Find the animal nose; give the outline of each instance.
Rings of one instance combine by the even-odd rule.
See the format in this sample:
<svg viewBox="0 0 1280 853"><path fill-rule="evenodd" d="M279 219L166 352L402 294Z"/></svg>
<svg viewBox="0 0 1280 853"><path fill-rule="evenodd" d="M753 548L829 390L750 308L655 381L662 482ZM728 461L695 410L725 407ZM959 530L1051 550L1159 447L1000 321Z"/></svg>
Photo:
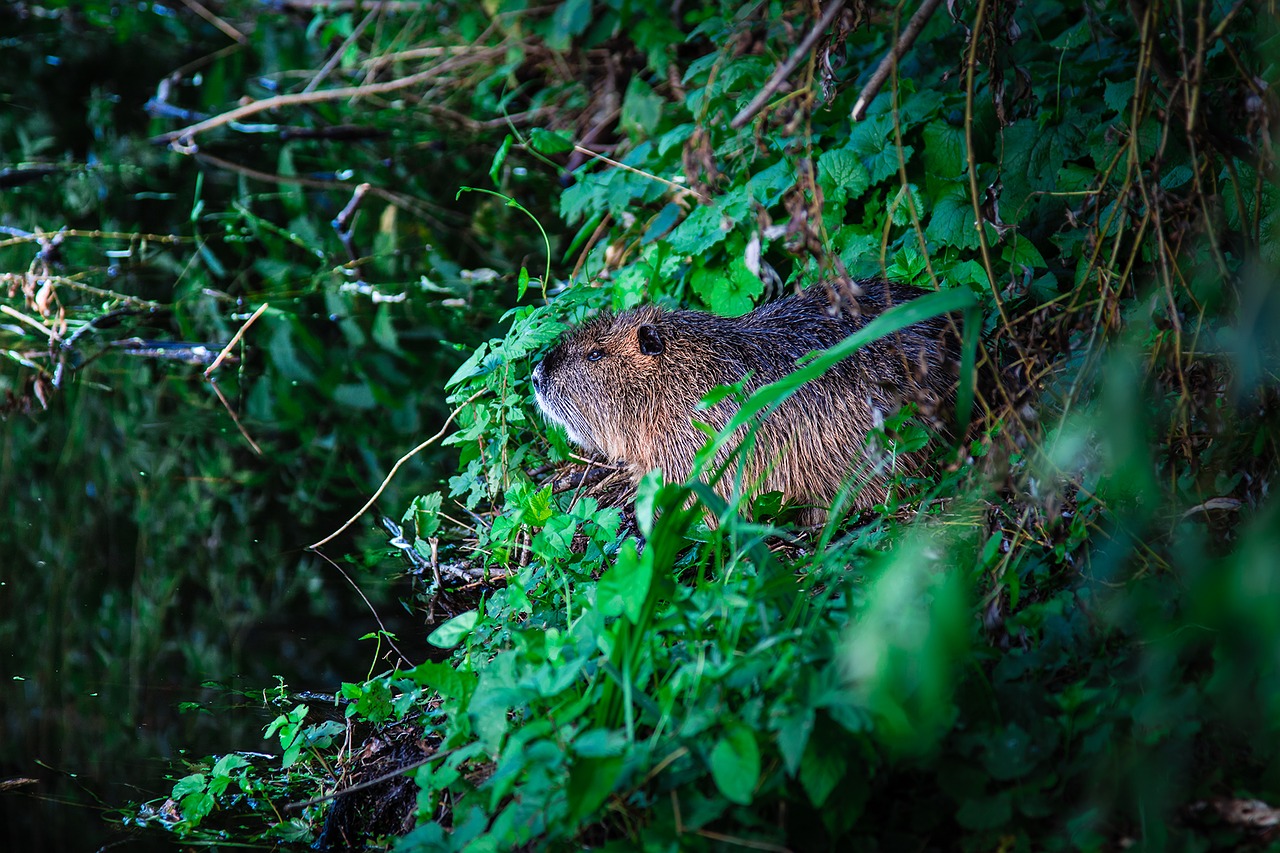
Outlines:
<svg viewBox="0 0 1280 853"><path fill-rule="evenodd" d="M544 375L544 367L542 362L539 362L535 367L532 374L532 382L536 390L540 389Z"/></svg>

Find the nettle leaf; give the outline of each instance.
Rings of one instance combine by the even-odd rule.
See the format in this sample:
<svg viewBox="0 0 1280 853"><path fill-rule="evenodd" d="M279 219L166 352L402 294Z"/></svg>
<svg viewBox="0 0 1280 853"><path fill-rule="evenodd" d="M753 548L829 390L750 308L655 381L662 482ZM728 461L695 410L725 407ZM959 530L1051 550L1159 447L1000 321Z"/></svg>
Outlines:
<svg viewBox="0 0 1280 853"><path fill-rule="evenodd" d="M739 257L732 260L724 272L698 267L690 274L690 282L694 291L706 305L718 313L728 316L739 316L752 310L755 301L763 292L764 285L762 280L748 269L743 258Z"/></svg>
<svg viewBox="0 0 1280 853"><path fill-rule="evenodd" d="M701 255L718 243L724 240L728 232L722 225L722 215L715 207L703 205L696 208L671 234L667 240L673 252L680 255Z"/></svg>
<svg viewBox="0 0 1280 853"><path fill-rule="evenodd" d="M916 217L923 221L926 207L922 193L916 184L912 183L904 186L900 185L889 204L892 214L892 223L901 226L915 225L912 215L913 207ZM878 236L875 242L879 242Z"/></svg>
<svg viewBox="0 0 1280 853"><path fill-rule="evenodd" d="M1131 101L1136 88L1135 81L1131 78L1122 81L1108 83L1104 89L1103 100L1107 107L1124 117L1128 112Z"/></svg>
<svg viewBox="0 0 1280 853"><path fill-rule="evenodd" d="M750 804L760 774L761 764L759 749L752 731L745 726L737 725L727 730L713 748L710 760L713 779L721 793L730 801L743 805Z"/></svg>
<svg viewBox="0 0 1280 853"><path fill-rule="evenodd" d="M1030 210L1031 193L1055 189L1054 180L1067 159L1076 159L1082 152L1081 148L1086 136L1083 127L1096 127L1098 122L1072 110L1060 123L1040 127L1034 119L1021 119L1004 130L1004 157L1000 167L1003 186L1001 194L1001 211L1006 222L1016 224Z"/></svg>
<svg viewBox="0 0 1280 853"><path fill-rule="evenodd" d="M628 85L624 98L620 118L620 124L623 131L629 135L640 138L651 137L659 126L663 113L664 99L653 92L652 88L639 77L635 75Z"/></svg>
<svg viewBox="0 0 1280 853"><path fill-rule="evenodd" d="M855 152L847 148L824 152L818 159L818 180L828 202L841 207L849 197L859 197L870 186L870 176Z"/></svg>
<svg viewBox="0 0 1280 853"><path fill-rule="evenodd" d="M942 121L933 121L923 128L924 143L923 156L926 169L936 176L948 179L957 178L967 170L964 128L954 127Z"/></svg>
<svg viewBox="0 0 1280 853"><path fill-rule="evenodd" d="M784 193L796 183L795 165L786 160L781 160L751 176L746 183L746 193L754 201L767 207L771 207L779 201Z"/></svg>
<svg viewBox="0 0 1280 853"><path fill-rule="evenodd" d="M926 237L941 246L952 246L964 249L977 249L980 244L975 221L975 212L969 197L967 185L958 181L944 184L939 195L935 200L926 229Z"/></svg>
<svg viewBox="0 0 1280 853"><path fill-rule="evenodd" d="M877 183L899 171L899 154L895 141L892 117L887 115L879 115L855 124L851 133L848 147L861 157L872 184ZM902 161L909 164L913 151L912 146L904 145L902 149Z"/></svg>

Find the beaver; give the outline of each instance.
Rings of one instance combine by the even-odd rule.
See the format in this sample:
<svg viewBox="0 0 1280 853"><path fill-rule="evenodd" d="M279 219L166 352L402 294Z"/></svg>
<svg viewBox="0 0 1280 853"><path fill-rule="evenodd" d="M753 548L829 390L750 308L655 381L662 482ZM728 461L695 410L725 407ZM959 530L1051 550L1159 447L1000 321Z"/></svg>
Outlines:
<svg viewBox="0 0 1280 853"><path fill-rule="evenodd" d="M532 372L536 403L547 419L564 427L570 439L585 450L625 464L636 479L652 468L661 468L669 481L686 479L707 436L693 425L694 419L721 429L739 408L732 396L701 411L696 406L714 387L742 382L749 393L792 372L801 356L837 345L885 309L921 294L917 287L877 280L856 282L857 302L826 285L816 285L737 317L645 306L616 314L604 313L567 332ZM856 483L853 506L865 510L884 500L884 455L868 447L867 434L909 401L937 427L955 394L957 343L949 319L938 316L872 342L798 390L756 428L754 452L745 461L744 482L753 493L780 491L788 502L806 505L798 521L804 524L822 523L833 499L846 484Z"/></svg>

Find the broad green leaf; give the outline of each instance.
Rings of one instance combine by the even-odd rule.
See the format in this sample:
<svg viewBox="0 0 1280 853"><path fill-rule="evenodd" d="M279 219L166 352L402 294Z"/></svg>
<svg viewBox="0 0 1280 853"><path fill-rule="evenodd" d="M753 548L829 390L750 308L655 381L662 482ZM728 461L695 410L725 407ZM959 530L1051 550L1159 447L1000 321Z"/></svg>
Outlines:
<svg viewBox="0 0 1280 853"><path fill-rule="evenodd" d="M713 779L721 793L729 800L742 805L750 804L760 774L761 760L754 733L747 726L733 726L726 731L717 742L711 753L711 767Z"/></svg>
<svg viewBox="0 0 1280 853"><path fill-rule="evenodd" d="M479 617L478 610L470 610L451 619L439 626L428 636L427 641L438 648L451 648L461 642L473 629Z"/></svg>

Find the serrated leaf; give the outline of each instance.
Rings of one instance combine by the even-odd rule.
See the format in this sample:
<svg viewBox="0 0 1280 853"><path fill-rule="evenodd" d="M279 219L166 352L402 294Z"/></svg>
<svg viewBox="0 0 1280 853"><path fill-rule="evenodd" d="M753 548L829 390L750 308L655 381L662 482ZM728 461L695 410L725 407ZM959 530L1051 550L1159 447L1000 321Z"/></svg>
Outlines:
<svg viewBox="0 0 1280 853"><path fill-rule="evenodd" d="M969 198L967 185L959 182L953 182L946 185L940 195L935 199L926 230L926 237L942 247L949 246L965 249L977 249L980 244L975 221L975 211Z"/></svg>

